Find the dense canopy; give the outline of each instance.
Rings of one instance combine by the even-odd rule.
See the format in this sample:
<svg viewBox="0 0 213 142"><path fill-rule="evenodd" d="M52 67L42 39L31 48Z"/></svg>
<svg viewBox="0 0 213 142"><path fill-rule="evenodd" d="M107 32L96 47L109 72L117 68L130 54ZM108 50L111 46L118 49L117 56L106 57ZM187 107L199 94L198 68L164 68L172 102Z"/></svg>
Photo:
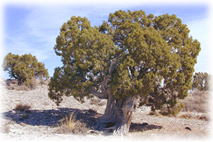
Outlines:
<svg viewBox="0 0 213 142"><path fill-rule="evenodd" d="M114 130L123 129L121 133L128 131L128 127L122 128L127 122L131 116L127 116L126 112L131 112L135 99L139 98L143 104L150 104L153 109L160 109L164 103L171 107L177 103L177 99L186 97L191 86L192 77L198 54L200 50L200 43L189 35L189 30L185 24L182 24L182 21L174 15L167 14L156 16L152 14L146 15L144 11L124 11L120 10L110 14L108 22L104 21L99 27L92 27L87 18L78 17L72 16L70 20L63 24L60 30L60 34L56 39L56 44L54 48L56 54L61 57L63 63L63 67L57 67L49 85L49 97L58 104L62 101L62 95L73 95L76 99L83 100L84 96L91 96L91 94L102 99L108 99L107 107L104 115L96 126L100 130L104 130L108 129L104 122L116 123L112 128ZM122 110L120 114L113 106ZM113 115L114 119L107 118Z"/></svg>

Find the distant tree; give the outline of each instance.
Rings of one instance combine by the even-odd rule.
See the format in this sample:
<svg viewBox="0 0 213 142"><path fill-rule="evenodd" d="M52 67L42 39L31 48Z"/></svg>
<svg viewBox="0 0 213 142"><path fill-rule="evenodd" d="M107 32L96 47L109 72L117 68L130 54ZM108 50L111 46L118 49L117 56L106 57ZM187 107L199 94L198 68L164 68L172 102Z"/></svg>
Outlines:
<svg viewBox="0 0 213 142"><path fill-rule="evenodd" d="M8 73L10 77L18 80L19 85L23 83L24 82L27 84L25 85L30 85L30 82L33 77L40 78L49 78L47 69L45 69L45 65L42 63L37 61L36 57L31 55L32 54L25 54L21 56L15 54L9 53L5 56L3 63L3 70L8 72Z"/></svg>
<svg viewBox="0 0 213 142"><path fill-rule="evenodd" d="M188 91L191 87L191 83L195 65L200 48L200 43L189 35L189 30L186 25L181 22L175 15L163 15L154 17L153 14L146 15L144 11L130 11L126 12L121 10L110 14L108 21L97 27L92 27L88 19L74 16L69 20L63 24L60 30L60 34L56 39L56 44L54 48L56 54L61 57L63 66L55 68L54 76L51 79L49 86L49 97L58 104L63 100L61 96L73 96L77 99L83 101L84 97L93 95L101 99L107 99L107 103L105 113L96 125L96 129L102 131L113 131L122 134L126 134L129 130L131 122L133 108L136 100L141 100L141 104L150 104L153 109L159 109L166 103L168 108L175 106L177 99L182 99L187 96Z"/></svg>
<svg viewBox="0 0 213 142"><path fill-rule="evenodd" d="M197 89L201 91L206 91L211 89L211 75L209 75L209 74L205 72L206 73L200 72L196 73L195 74L193 77L192 90Z"/></svg>

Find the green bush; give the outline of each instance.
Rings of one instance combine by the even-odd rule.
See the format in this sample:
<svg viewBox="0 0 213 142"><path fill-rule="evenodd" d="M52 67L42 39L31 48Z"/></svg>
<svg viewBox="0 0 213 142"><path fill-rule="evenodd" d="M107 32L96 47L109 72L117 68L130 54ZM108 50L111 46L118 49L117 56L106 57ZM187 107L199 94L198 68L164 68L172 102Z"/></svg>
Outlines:
<svg viewBox="0 0 213 142"><path fill-rule="evenodd" d="M162 108L160 112L161 114L171 116L175 116L186 106L182 103L178 103L173 107L167 107L167 106Z"/></svg>
<svg viewBox="0 0 213 142"><path fill-rule="evenodd" d="M24 83L27 87L33 87L33 78L49 78L48 72L46 68L45 70L45 65L42 63L37 61L36 57L31 55L32 54L25 54L21 56L15 54L9 53L5 56L3 63L3 70L8 72L8 73L10 77L18 80L18 84L20 85Z"/></svg>
<svg viewBox="0 0 213 142"><path fill-rule="evenodd" d="M209 74L205 72L206 73L199 72L197 73L195 73L194 77L193 75L192 90L193 90L197 89L201 91L206 91L211 90L211 75L209 75Z"/></svg>

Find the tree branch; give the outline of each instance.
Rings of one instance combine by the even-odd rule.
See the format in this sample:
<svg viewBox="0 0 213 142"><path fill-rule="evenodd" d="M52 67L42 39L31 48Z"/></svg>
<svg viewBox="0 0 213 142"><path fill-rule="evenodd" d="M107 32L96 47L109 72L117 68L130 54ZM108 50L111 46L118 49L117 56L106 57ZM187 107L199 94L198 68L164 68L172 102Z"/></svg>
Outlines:
<svg viewBox="0 0 213 142"><path fill-rule="evenodd" d="M101 99L107 99L107 94L103 93L101 93L97 91L91 87L89 89L92 94L97 97Z"/></svg>
<svg viewBox="0 0 213 142"><path fill-rule="evenodd" d="M111 78L111 74L115 68L118 60L118 56L115 57L117 58L112 59L111 62L109 69L109 74Z"/></svg>

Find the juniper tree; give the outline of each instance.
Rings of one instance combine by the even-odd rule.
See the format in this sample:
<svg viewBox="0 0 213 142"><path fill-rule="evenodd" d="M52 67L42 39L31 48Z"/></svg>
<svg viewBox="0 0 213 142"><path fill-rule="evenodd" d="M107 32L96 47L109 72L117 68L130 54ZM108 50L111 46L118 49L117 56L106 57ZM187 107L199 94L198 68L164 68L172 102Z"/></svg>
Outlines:
<svg viewBox="0 0 213 142"><path fill-rule="evenodd" d="M193 77L192 87L193 91L195 89L201 90L199 91L204 91L211 90L211 75L207 74L209 73L203 72L205 73L201 72L196 72Z"/></svg>
<svg viewBox="0 0 213 142"><path fill-rule="evenodd" d="M107 103L105 112L95 126L96 129L102 131L113 131L121 134L125 134L129 131L135 100L140 100L144 104L151 104L153 109L160 109L165 103L169 107L173 106L177 103L177 99L181 99L187 96L188 91L191 87L191 80L198 54L200 50L200 43L189 35L189 30L185 24L182 24L181 20L174 15L166 15L155 16L152 14L146 15L144 11L124 11L120 10L110 14L108 20L98 27L92 27L87 18L77 17L73 16L70 20L63 24L60 30L60 34L56 39L56 44L54 48L56 55L60 56L63 66L55 68L55 71L49 85L49 97L58 104L63 100L62 97L71 95L80 101L86 96L89 97L93 95L101 99L107 99Z"/></svg>
<svg viewBox="0 0 213 142"><path fill-rule="evenodd" d="M45 70L45 65L37 60L35 56L33 56L30 54L18 55L10 53L8 53L5 57L3 63L3 70L8 72L9 76L18 80L18 84L22 84L24 81L27 86L29 85L32 78L35 77L44 78L48 78L49 76L47 70L46 68Z"/></svg>

